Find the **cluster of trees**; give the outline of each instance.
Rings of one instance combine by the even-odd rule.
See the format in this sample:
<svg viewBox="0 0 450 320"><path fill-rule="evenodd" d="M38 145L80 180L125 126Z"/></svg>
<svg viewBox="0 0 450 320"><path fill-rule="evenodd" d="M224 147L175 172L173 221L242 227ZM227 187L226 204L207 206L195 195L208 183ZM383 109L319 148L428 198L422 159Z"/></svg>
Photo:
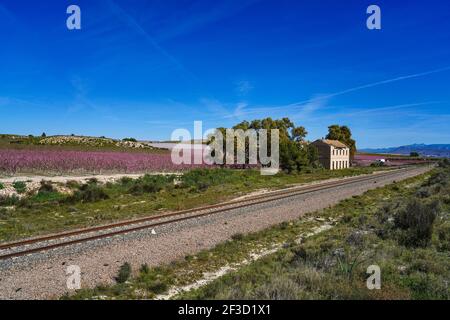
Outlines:
<svg viewBox="0 0 450 320"><path fill-rule="evenodd" d="M266 118L261 120L254 120L250 122L244 121L233 127L233 129L241 129L245 130L249 129L253 129L257 130L264 129L268 130L269 135L271 129L279 129L279 143L280 165L281 169L289 172L296 171L300 171L307 167L319 167L317 148L305 142L305 139L307 132L303 126L297 126L288 118L283 118L279 120L274 120L271 118ZM268 139L269 143L272 140ZM269 152L271 149L269 145Z"/></svg>
<svg viewBox="0 0 450 320"><path fill-rule="evenodd" d="M129 138L123 138L122 141L127 142L137 142L137 139L131 137Z"/></svg>
<svg viewBox="0 0 450 320"><path fill-rule="evenodd" d="M318 151L316 147L308 143L305 139L308 131L302 126L297 126L288 118L284 118L276 120L269 117L261 120L243 121L231 128L235 130L241 129L244 131L251 129L258 130L264 129L268 131L268 150L271 154L270 140L271 142L270 130L275 129L279 129L279 152L280 168L285 171L290 172L301 171L307 168L315 168L320 167ZM356 146L355 142L351 137L351 132L349 128L345 126L334 125L329 127L329 132L326 138L338 140L349 146L353 156L356 150ZM245 155L247 163L249 158L249 138L246 136L245 145ZM218 128L224 138L226 140L226 128ZM239 140L235 138L235 151ZM224 147L223 157L226 157L225 145ZM211 140L207 143L212 144Z"/></svg>
<svg viewBox="0 0 450 320"><path fill-rule="evenodd" d="M350 159L353 159L356 152L356 143L354 139L352 139L352 135L351 130L346 126L332 125L328 127L328 133L326 137L326 139L335 140L337 140L343 143L350 148Z"/></svg>

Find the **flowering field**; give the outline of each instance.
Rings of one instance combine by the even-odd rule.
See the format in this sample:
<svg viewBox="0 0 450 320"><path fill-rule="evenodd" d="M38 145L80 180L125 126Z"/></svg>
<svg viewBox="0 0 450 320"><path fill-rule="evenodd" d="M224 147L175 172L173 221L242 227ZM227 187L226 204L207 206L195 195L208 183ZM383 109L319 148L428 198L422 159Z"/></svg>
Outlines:
<svg viewBox="0 0 450 320"><path fill-rule="evenodd" d="M91 152L81 151L55 150L30 150L0 149L0 173L7 174L38 172L41 173L134 173L154 171L174 171L183 170L195 167L200 167L206 165L173 165L170 153L117 152L111 152L95 151Z"/></svg>
<svg viewBox="0 0 450 320"><path fill-rule="evenodd" d="M423 163L427 160L417 159L411 159L405 156L386 155L368 154L356 154L354 157L354 161L357 165L362 166L368 166L378 160L385 159L386 161L385 165L390 166L398 166L405 165Z"/></svg>
<svg viewBox="0 0 450 320"><path fill-rule="evenodd" d="M354 157L355 160L362 160L360 161L368 160L373 161L381 159L385 159L388 157L381 155L376 155L360 154L356 154Z"/></svg>

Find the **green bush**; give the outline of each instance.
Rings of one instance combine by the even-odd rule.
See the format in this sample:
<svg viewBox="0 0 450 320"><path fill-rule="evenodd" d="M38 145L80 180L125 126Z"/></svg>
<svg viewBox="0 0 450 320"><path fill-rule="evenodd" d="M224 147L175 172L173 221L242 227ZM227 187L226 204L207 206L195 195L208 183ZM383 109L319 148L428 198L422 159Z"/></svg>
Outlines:
<svg viewBox="0 0 450 320"><path fill-rule="evenodd" d="M237 233L231 236L232 240L237 241L242 241L244 239L244 235L241 233Z"/></svg>
<svg viewBox="0 0 450 320"><path fill-rule="evenodd" d="M294 300L298 299L298 295L301 288L299 285L287 277L283 276L278 276L270 280L270 282L265 284L261 287L256 290L255 295L256 299L269 300Z"/></svg>
<svg viewBox="0 0 450 320"><path fill-rule="evenodd" d="M1 182L0 184L0 190L1 190L5 188L3 184Z"/></svg>
<svg viewBox="0 0 450 320"><path fill-rule="evenodd" d="M41 185L39 189L38 193L50 193L55 191L53 185L52 186L51 182L42 180L40 183Z"/></svg>
<svg viewBox="0 0 450 320"><path fill-rule="evenodd" d="M146 264L142 264L140 268L140 273L147 274L150 272L150 269L148 265Z"/></svg>
<svg viewBox="0 0 450 320"><path fill-rule="evenodd" d="M450 159L446 158L442 160L439 163L439 167L446 168L450 167Z"/></svg>
<svg viewBox="0 0 450 320"><path fill-rule="evenodd" d="M443 252L448 251L450 251L450 223L448 222L437 226L436 231L437 236L436 239L436 246L438 250Z"/></svg>
<svg viewBox="0 0 450 320"><path fill-rule="evenodd" d="M385 165L385 163L381 161L377 161L373 162L369 165L372 167L384 167Z"/></svg>
<svg viewBox="0 0 450 320"><path fill-rule="evenodd" d="M181 186L191 188L195 190L202 191L207 189L212 186L224 184L231 182L239 178L238 172L228 169L195 169L185 173L181 178Z"/></svg>
<svg viewBox="0 0 450 320"><path fill-rule="evenodd" d="M103 188L94 183L86 183L88 184L81 185L77 191L71 196L70 196L65 200L71 203L80 201L85 202L94 202L107 199L110 197L108 195Z"/></svg>
<svg viewBox="0 0 450 320"><path fill-rule="evenodd" d="M168 288L168 284L162 280L158 279L156 279L156 280L148 282L146 285L146 288L147 290L156 294L160 294L165 292Z"/></svg>
<svg viewBox="0 0 450 320"><path fill-rule="evenodd" d="M289 173L294 172L299 172L308 167L309 163L309 156L308 152L313 152L314 148L302 148L298 142L290 140L283 140L280 144L280 150L279 148L280 156L280 168L285 171ZM312 154L311 157L315 158L316 156Z"/></svg>
<svg viewBox="0 0 450 320"><path fill-rule="evenodd" d="M22 181L15 181L13 184L13 186L17 192L17 193L21 194L26 192L26 183Z"/></svg>
<svg viewBox="0 0 450 320"><path fill-rule="evenodd" d="M0 208L0 219L5 219L9 218L11 214L10 215L10 211L5 208Z"/></svg>
<svg viewBox="0 0 450 320"><path fill-rule="evenodd" d="M133 179L129 177L123 177L121 178L120 178L119 182L122 186L126 186L130 185L133 181Z"/></svg>
<svg viewBox="0 0 450 320"><path fill-rule="evenodd" d="M435 201L430 203L423 203L416 199L411 199L407 204L405 208L401 209L395 214L394 223L395 227L400 230L399 239L400 243L409 247L426 247L430 242L432 236L433 224L436 218L438 211L439 203Z"/></svg>
<svg viewBox="0 0 450 320"><path fill-rule="evenodd" d="M70 180L66 182L66 186L71 189L78 189L80 187L80 183L74 180Z"/></svg>
<svg viewBox="0 0 450 320"><path fill-rule="evenodd" d="M423 187L421 188L420 189L416 191L416 196L420 198L426 198L430 196L430 192L429 188Z"/></svg>
<svg viewBox="0 0 450 320"><path fill-rule="evenodd" d="M449 173L443 170L435 173L422 185L425 186L430 186L438 184L447 185L448 183L449 177Z"/></svg>
<svg viewBox="0 0 450 320"><path fill-rule="evenodd" d="M87 184L98 184L98 179L96 178L90 178L87 182Z"/></svg>
<svg viewBox="0 0 450 320"><path fill-rule="evenodd" d="M20 201L20 200L17 196L13 195L14 196L0 196L0 205L3 206L12 206L17 205Z"/></svg>
<svg viewBox="0 0 450 320"><path fill-rule="evenodd" d="M124 283L130 278L132 271L131 265L127 262L120 267L118 274L115 279L117 283L121 284Z"/></svg>
<svg viewBox="0 0 450 320"><path fill-rule="evenodd" d="M137 179L132 181L122 180L121 183L127 183L129 186L128 192L132 194L137 195L148 193L155 193L160 191L164 189L173 184L174 176L152 175L146 175Z"/></svg>

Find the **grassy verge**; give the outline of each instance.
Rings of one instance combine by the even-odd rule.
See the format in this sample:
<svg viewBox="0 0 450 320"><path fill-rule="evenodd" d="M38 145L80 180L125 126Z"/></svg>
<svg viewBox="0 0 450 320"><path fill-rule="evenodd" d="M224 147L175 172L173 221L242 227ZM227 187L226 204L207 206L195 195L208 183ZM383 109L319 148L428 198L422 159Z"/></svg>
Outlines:
<svg viewBox="0 0 450 320"><path fill-rule="evenodd" d="M261 176L258 170L234 170L224 169L202 170L193 170L182 176L180 183L175 184L173 176L146 176L138 180L124 179L117 183L98 184L95 179L84 185L69 182L64 187L70 189L73 194L67 195L59 193L49 183L43 182L38 192L20 199L16 197L0 198L0 241L10 241L16 239L74 228L83 227L125 219L135 218L171 210L181 210L219 202L263 188L276 189L295 184L369 173L380 169L376 168L354 168L338 171L315 170L308 173L294 174L281 173L274 176ZM20 183L17 187L22 191L26 187Z"/></svg>
<svg viewBox="0 0 450 320"><path fill-rule="evenodd" d="M450 251L449 190L449 169L439 169L433 172L382 188L367 192L363 195L346 200L335 206L309 215L292 223L284 223L260 232L247 235L235 235L233 239L180 261L154 268L143 265L134 278L129 271L127 279L112 286L100 286L94 289L84 289L67 298L76 299L128 299L151 298L168 291L171 286L180 287L204 278L204 274L214 272L225 266L237 266L238 271L227 274L205 286L174 297L181 299L295 299L307 298L328 299L399 299L403 298L424 299L449 299L448 284L450 273ZM379 265L382 273L382 290L368 290L366 286L366 268L374 264ZM281 250L239 268L242 261L249 260L255 252L260 252L278 246ZM420 213L424 218L434 216L428 228L420 228L424 219L417 220L409 212ZM319 230L325 225L332 229L310 236L311 229ZM421 203L409 208L411 199L421 197Z"/></svg>

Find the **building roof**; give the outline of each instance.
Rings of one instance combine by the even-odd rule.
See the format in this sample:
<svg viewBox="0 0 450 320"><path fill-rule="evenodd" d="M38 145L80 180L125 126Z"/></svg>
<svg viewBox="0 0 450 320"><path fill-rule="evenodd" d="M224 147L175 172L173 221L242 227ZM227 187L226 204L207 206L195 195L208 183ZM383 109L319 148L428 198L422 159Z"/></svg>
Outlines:
<svg viewBox="0 0 450 320"><path fill-rule="evenodd" d="M318 140L313 143L320 142L321 142L328 145L338 148L348 148L345 144L337 140L321 139Z"/></svg>

